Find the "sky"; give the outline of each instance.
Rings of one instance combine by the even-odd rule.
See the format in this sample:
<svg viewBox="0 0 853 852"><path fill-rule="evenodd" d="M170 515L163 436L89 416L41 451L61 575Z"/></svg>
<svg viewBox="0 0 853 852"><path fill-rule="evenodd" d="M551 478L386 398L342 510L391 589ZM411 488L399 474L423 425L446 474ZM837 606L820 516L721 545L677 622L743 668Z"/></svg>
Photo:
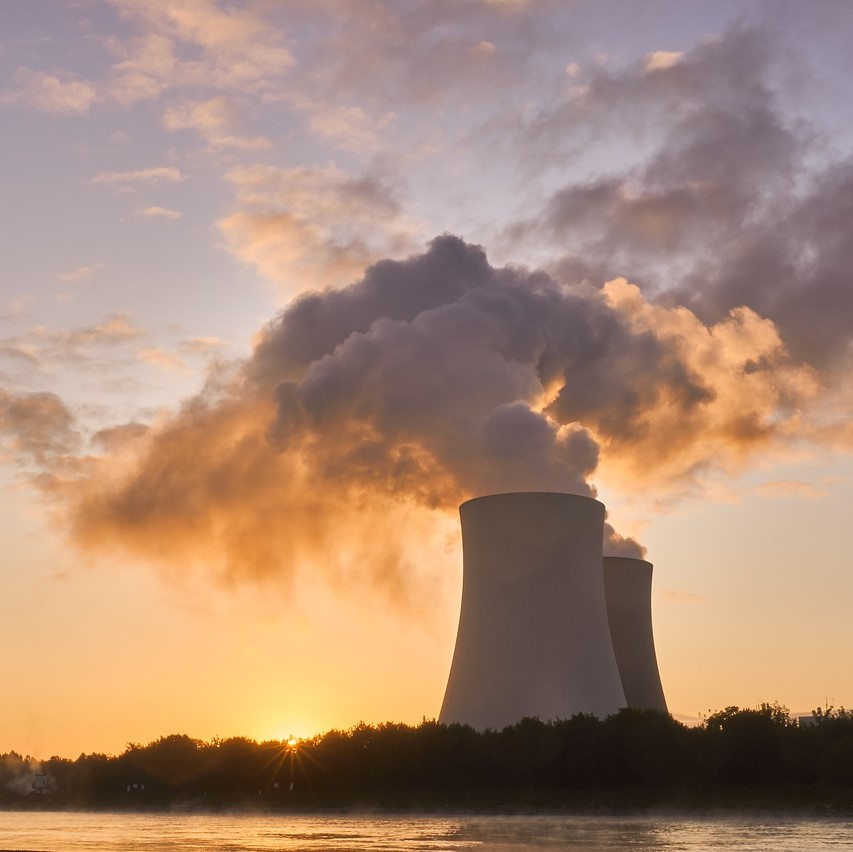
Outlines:
<svg viewBox="0 0 853 852"><path fill-rule="evenodd" d="M726 706L778 701L798 714L826 704L853 707L850 516L853 499L853 161L852 8L839 2L632 0L6 0L0 4L0 248L0 645L0 748L41 757L110 753L172 733L278 739L387 720L416 723L439 713L453 649L462 583L458 504L474 495L511 490L556 490L595 496L609 509L606 553L644 556L655 565L652 604L658 661L670 711L687 724Z"/></svg>

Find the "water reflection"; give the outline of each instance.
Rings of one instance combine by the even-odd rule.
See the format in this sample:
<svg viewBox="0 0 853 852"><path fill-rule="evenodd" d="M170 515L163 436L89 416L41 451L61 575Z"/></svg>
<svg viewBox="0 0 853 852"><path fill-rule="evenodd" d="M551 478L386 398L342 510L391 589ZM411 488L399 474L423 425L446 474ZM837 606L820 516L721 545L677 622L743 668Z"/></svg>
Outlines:
<svg viewBox="0 0 853 852"><path fill-rule="evenodd" d="M517 852L558 848L586 852L619 852L623 850L671 850L675 852L707 852L724 849L728 852L799 852L824 849L853 850L853 821L838 819L709 818L582 816L332 816L44 813L0 812L0 848L44 852L147 852L151 850L184 850L236 852L352 852L369 849L381 852L406 852L470 850Z"/></svg>

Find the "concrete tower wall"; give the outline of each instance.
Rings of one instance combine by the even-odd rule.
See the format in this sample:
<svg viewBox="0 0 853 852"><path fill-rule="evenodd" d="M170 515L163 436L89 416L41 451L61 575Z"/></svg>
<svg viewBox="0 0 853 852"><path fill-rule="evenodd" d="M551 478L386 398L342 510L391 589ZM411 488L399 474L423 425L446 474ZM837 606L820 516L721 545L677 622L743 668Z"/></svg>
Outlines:
<svg viewBox="0 0 853 852"><path fill-rule="evenodd" d="M652 564L640 559L621 557L603 557L605 596L612 643L628 707L668 712L657 665L652 626L651 603Z"/></svg>
<svg viewBox="0 0 853 852"><path fill-rule="evenodd" d="M595 500L570 494L527 492L485 496L466 502L460 508L463 543L463 592L457 641L440 719L444 723L461 722L479 729L500 729L530 715L545 720L570 717L580 711L604 717L626 705L610 637L602 577L603 505Z"/></svg>

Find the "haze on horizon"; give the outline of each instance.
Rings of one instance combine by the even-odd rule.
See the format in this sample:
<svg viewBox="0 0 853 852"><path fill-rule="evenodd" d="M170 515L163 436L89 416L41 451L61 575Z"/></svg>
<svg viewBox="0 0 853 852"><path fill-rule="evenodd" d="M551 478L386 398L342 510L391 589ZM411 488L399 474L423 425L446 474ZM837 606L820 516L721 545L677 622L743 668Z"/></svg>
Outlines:
<svg viewBox="0 0 853 852"><path fill-rule="evenodd" d="M213 0L83 0L65 5L13 0L0 7L0 109L5 117L2 244L6 261L0 301L0 434L3 542L0 748L43 756L120 749L161 735L283 737L365 722L416 721L438 713L453 648L462 574L456 506L478 493L552 489L599 497L610 509L609 553L642 554L656 565L653 603L657 653L669 708L685 721L726 705L779 701L800 713L826 702L851 706L848 521L851 493L853 314L853 109L845 96L853 15L846 4L651 2L555 3L542 0L217 2Z"/></svg>

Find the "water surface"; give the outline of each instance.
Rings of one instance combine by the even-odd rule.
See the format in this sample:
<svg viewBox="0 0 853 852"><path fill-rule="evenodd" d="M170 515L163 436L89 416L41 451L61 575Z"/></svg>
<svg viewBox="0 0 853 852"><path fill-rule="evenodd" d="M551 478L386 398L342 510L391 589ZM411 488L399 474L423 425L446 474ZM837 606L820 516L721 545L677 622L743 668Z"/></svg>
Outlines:
<svg viewBox="0 0 853 852"><path fill-rule="evenodd" d="M494 850L520 852L526 850L565 849L592 852L616 852L620 850L669 850L681 852L767 852L803 852L807 850L853 850L853 821L844 819L697 818L637 816L337 816L166 814L123 814L72 812L0 812L0 850L26 850L30 852L146 852L156 850L193 850L200 852L263 852L274 850L306 852L364 850L383 852L423 852L427 850Z"/></svg>

